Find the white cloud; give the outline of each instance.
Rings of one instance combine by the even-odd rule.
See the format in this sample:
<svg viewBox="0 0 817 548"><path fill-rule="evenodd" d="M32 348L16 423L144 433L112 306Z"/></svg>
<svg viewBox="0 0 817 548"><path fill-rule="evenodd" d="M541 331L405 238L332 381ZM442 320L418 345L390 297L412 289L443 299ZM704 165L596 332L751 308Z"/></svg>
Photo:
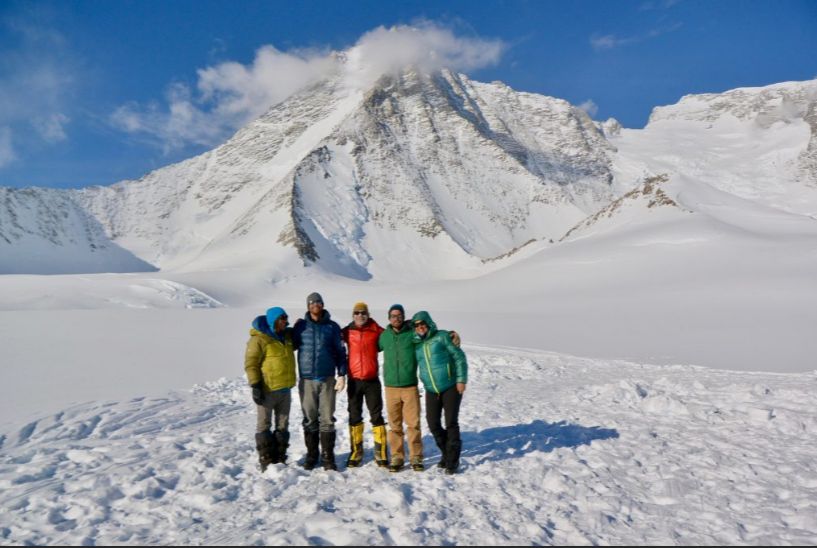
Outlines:
<svg viewBox="0 0 817 548"><path fill-rule="evenodd" d="M658 37L677 30L681 28L683 24L679 22L670 25L656 28L639 35L633 36L623 37L612 34L601 35L595 34L590 37L591 46L597 51L608 50L627 45L641 42Z"/></svg>
<svg viewBox="0 0 817 548"><path fill-rule="evenodd" d="M215 112L225 118L235 117L240 120L259 115L272 105L279 102L309 83L316 80L332 71L336 64L335 59L330 55L308 51L291 53L280 52L272 46L264 46L257 51L252 65L246 66L236 62L228 62L198 71L198 87L203 101L213 103Z"/></svg>
<svg viewBox="0 0 817 548"><path fill-rule="evenodd" d="M51 143L62 141L68 139L64 127L71 121L67 116L61 113L54 113L49 115L34 118L31 123L44 140Z"/></svg>
<svg viewBox="0 0 817 548"><path fill-rule="evenodd" d="M429 22L422 22L413 26L379 27L364 34L353 47L340 54L326 50L292 50L285 53L268 44L258 49L252 63L248 65L235 62L226 62L198 70L198 79L195 92L188 87L177 84L169 86L166 96L166 106L127 104L119 107L111 116L111 123L120 130L130 133L147 135L166 151L192 144L211 146L222 140L231 132L262 114L271 107L305 86L333 74L341 75L347 84L353 86L368 86L380 75L394 72L411 65L426 72L444 68L466 71L497 63L505 47L502 42L455 36L451 30Z"/></svg>
<svg viewBox="0 0 817 548"><path fill-rule="evenodd" d="M7 127L0 127L0 167L4 167L16 159L16 155L13 148L11 137L11 130Z"/></svg>
<svg viewBox="0 0 817 548"><path fill-rule="evenodd" d="M680 2L680 0L658 0L656 1L650 0L642 3L639 7L639 11L643 11L664 10L668 9Z"/></svg>
<svg viewBox="0 0 817 548"><path fill-rule="evenodd" d="M455 36L451 30L429 22L423 22L412 26L379 27L363 35L356 45L348 51L351 76L360 76L365 83L383 74L394 73L408 66L412 66L424 72L429 72L445 68L457 71L469 71L496 64L499 60L506 46L502 41Z"/></svg>
<svg viewBox="0 0 817 548"><path fill-rule="evenodd" d="M597 35L592 35L590 41L593 48L598 51L612 49L633 41L632 37L629 39L620 38L611 34L601 36Z"/></svg>
<svg viewBox="0 0 817 548"><path fill-rule="evenodd" d="M66 113L69 109L69 98L76 90L76 62L68 43L60 33L53 30L40 14L25 12L0 19L0 32L5 32L14 37L14 46L0 49L0 123L2 142L0 153L0 167L18 157L25 158L27 148L39 146L44 142L51 144L66 140L68 136L66 129L70 121ZM11 145L11 134L15 135L15 147Z"/></svg>
<svg viewBox="0 0 817 548"><path fill-rule="evenodd" d="M133 102L117 108L110 118L112 124L124 132L146 134L155 145L163 149L166 153L190 144L201 145L210 145L221 136L225 128L217 116L209 115L195 106L191 101L189 88L180 84L172 84L166 92L167 110L155 102L144 109Z"/></svg>
<svg viewBox="0 0 817 548"><path fill-rule="evenodd" d="M590 118L594 118L598 112L598 106L593 100L589 99L578 105L578 108L586 112Z"/></svg>

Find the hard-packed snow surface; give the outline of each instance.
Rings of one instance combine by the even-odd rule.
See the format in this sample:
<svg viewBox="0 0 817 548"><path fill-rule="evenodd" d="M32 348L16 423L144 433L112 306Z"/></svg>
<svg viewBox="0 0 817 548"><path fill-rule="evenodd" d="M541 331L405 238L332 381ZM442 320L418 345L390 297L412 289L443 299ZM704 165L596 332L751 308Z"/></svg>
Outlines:
<svg viewBox="0 0 817 548"><path fill-rule="evenodd" d="M110 187L66 191L0 188L0 273L0 302L0 543L369 544L817 544L817 468L814 457L817 337L817 80L685 97L676 105L658 108L644 130L624 130L613 119L599 125L565 101L476 82L446 71L430 75L407 70L360 91L333 77L288 98L212 152ZM433 468L437 452L426 435L428 472L392 475L368 465L361 470L305 473L296 465L303 452L298 405L294 404L292 464L257 473L253 445L254 410L240 372L249 323L269 306L285 306L293 320L303 313L305 295L318 290L338 323L347 323L353 302L366 300L379 320L393 302L431 311L438 324L462 333L472 368L462 415L465 448L463 474L447 478ZM339 398L339 463L346 458L345 397Z"/></svg>
<svg viewBox="0 0 817 548"><path fill-rule="evenodd" d="M297 396L293 408L290 465L274 465L263 475L257 469L253 440L255 412L243 377L225 378L162 396L79 405L2 432L0 441L0 538L7 544L481 544L817 544L817 465L812 442L817 431L817 375L813 373L783 375L718 371L689 366L652 366L514 349L466 346L471 374L461 413L464 446L462 473L449 478L435 467L439 452L424 430L426 472L390 474L372 463L369 426L365 467L349 471L343 464L348 454L345 396L338 399L338 472L304 471L298 464L304 453Z"/></svg>

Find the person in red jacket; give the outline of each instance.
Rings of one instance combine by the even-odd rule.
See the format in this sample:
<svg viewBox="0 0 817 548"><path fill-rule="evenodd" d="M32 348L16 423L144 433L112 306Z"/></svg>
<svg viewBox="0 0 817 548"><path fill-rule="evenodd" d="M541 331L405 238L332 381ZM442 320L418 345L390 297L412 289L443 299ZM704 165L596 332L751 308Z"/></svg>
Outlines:
<svg viewBox="0 0 817 548"><path fill-rule="evenodd" d="M375 459L376 465L384 467L388 465L385 421L383 417L383 403L381 383L378 374L378 338L384 330L376 321L370 318L367 303L357 302L353 309L353 321L342 330L342 336L348 348L348 383L347 393L351 447L351 451L346 467L359 467L363 460L363 407L364 399L368 409L373 429Z"/></svg>

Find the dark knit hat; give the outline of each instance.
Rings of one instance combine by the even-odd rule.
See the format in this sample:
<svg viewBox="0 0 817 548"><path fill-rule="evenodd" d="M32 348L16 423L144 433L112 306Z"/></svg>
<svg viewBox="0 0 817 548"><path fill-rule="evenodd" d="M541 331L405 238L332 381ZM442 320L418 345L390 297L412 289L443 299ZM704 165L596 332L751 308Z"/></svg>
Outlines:
<svg viewBox="0 0 817 548"><path fill-rule="evenodd" d="M390 308L388 312L389 316L390 315L392 311L397 310L402 314L405 316L405 312L404 307L400 304L393 304Z"/></svg>
<svg viewBox="0 0 817 548"><path fill-rule="evenodd" d="M313 303L317 303L324 304L323 300L320 294L316 292L312 292L307 298L307 306L308 306Z"/></svg>

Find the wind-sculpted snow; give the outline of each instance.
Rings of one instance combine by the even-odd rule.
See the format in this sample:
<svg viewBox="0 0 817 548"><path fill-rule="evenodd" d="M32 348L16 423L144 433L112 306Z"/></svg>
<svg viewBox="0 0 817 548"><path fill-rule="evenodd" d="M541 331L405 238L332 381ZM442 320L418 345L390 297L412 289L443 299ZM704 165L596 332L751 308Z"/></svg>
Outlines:
<svg viewBox="0 0 817 548"><path fill-rule="evenodd" d="M198 289L177 282L141 275L119 276L102 274L78 276L51 276L44 280L40 277L25 276L0 278L0 291L5 295L0 304L0 310L84 310L117 309L207 309L224 307L222 303Z"/></svg>
<svg viewBox="0 0 817 548"><path fill-rule="evenodd" d="M9 544L431 544L754 544L814 544L817 540L817 467L809 441L817 432L815 374L758 374L584 359L550 353L466 346L472 373L462 408L463 453L461 473L449 478L435 468L439 452L425 431L426 472L389 474L373 465L369 437L362 469L306 472L298 464L304 454L297 404L293 405L290 465L273 465L264 475L257 471L253 444L254 410L244 378L222 379L163 397L83 404L3 432L0 465L0 539ZM339 429L338 462L348 457L345 404L341 396L337 414Z"/></svg>

